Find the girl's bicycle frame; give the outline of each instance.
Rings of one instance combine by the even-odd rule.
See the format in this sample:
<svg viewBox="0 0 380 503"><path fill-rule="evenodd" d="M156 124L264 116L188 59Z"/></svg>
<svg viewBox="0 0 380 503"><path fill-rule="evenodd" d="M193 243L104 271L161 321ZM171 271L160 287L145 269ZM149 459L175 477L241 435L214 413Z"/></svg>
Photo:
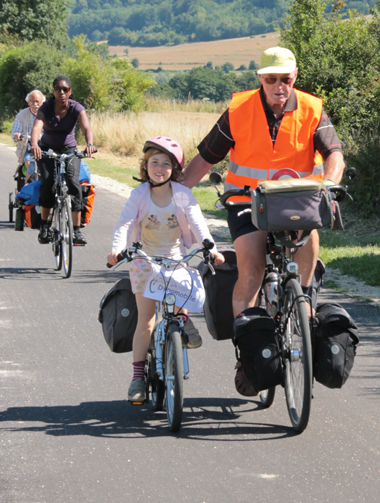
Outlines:
<svg viewBox="0 0 380 503"><path fill-rule="evenodd" d="M183 399L183 380L187 380L190 372L187 351L188 340L184 329L186 316L182 309L186 307L187 299L177 299L175 294L170 291L170 278L165 285L162 301L156 300L156 320L154 330L152 331L145 369L146 383L146 402L149 403L149 394L150 392L154 411L161 411L165 405L169 429L174 432L178 431L182 421ZM210 262L213 258L211 253L214 243L204 239L202 248L197 248L180 260L176 260L163 257L150 257L141 250L141 243L133 243L133 246L122 251L118 256L118 261L125 261L130 262L136 259L144 259L149 263L158 265L161 270L169 270L173 273L176 268L188 268L187 262L197 254L202 253L204 260L208 265L212 274L216 274ZM142 405L142 402L131 402L135 405ZM194 285L192 283L189 293L189 298ZM175 306L181 308L176 311Z"/></svg>

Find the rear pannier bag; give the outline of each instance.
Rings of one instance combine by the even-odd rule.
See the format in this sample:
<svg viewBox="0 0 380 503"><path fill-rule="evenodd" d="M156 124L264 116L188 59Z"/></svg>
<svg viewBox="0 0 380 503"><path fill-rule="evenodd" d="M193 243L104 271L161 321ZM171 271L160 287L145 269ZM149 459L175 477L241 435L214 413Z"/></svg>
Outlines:
<svg viewBox="0 0 380 503"><path fill-rule="evenodd" d="M233 343L238 347L240 355L239 359L246 375L257 391L265 390L280 384L283 382L283 372L280 352L275 334L275 322L263 308L254 307L245 310L237 316L234 322L234 334Z"/></svg>
<svg viewBox="0 0 380 503"><path fill-rule="evenodd" d="M138 314L135 296L132 291L129 278L123 278L116 282L114 286L105 294L100 303L100 307L98 319L102 326L104 337L111 351L117 353L131 352L132 348L132 343L137 323Z"/></svg>
<svg viewBox="0 0 380 503"><path fill-rule="evenodd" d="M309 178L295 179L290 178L285 180L276 180L262 181L255 190L251 190L252 204L251 222L259 229L270 232L300 230L308 231L325 227L332 226L333 221L332 212L331 197L323 183Z"/></svg>
<svg viewBox="0 0 380 503"><path fill-rule="evenodd" d="M81 183L82 196L81 219L81 228L85 227L90 221L93 209L95 196L95 189L93 185L86 182Z"/></svg>
<svg viewBox="0 0 380 503"><path fill-rule="evenodd" d="M25 213L24 219L29 228L34 229L40 229L41 221L41 213L36 212L36 207L33 205L23 205L22 207Z"/></svg>
<svg viewBox="0 0 380 503"><path fill-rule="evenodd" d="M326 303L318 306L316 311L317 325L314 331L313 340L313 366L314 376L317 381L323 385L332 389L341 388L348 378L352 369L359 339L356 332L357 327L348 312L338 303Z"/></svg>
<svg viewBox="0 0 380 503"><path fill-rule="evenodd" d="M238 277L236 261L236 253L232 250L219 250L225 256L225 262L215 268L215 275L212 275L207 265L202 262L197 266L202 278L205 290L204 314L208 330L212 337L217 340L221 340L232 339L234 318L232 307L232 295L234 287Z"/></svg>

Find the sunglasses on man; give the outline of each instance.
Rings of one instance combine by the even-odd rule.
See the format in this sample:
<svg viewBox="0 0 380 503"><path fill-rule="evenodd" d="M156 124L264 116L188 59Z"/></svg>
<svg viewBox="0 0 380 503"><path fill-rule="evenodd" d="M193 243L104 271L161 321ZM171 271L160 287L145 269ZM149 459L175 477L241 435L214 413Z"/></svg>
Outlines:
<svg viewBox="0 0 380 503"><path fill-rule="evenodd" d="M291 84L295 77L291 77L287 76L282 77L268 76L270 77L263 76L263 78L266 84L270 84L271 85L276 84L278 80L282 81L280 82L287 85Z"/></svg>

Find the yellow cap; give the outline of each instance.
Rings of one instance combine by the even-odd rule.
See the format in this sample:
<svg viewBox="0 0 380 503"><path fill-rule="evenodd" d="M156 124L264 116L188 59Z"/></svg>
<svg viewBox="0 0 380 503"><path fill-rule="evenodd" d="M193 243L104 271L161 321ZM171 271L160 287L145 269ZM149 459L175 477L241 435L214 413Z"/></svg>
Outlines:
<svg viewBox="0 0 380 503"><path fill-rule="evenodd" d="M260 67L257 73L260 74L287 74L293 72L296 68L296 60L294 55L289 49L283 48L277 46L277 47L268 48L262 53L260 61Z"/></svg>

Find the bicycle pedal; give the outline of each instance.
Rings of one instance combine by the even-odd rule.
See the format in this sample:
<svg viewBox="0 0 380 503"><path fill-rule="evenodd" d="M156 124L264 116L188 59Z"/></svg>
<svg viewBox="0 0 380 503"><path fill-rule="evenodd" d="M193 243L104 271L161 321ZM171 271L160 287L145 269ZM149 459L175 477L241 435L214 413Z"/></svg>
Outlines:
<svg viewBox="0 0 380 503"><path fill-rule="evenodd" d="M73 246L78 247L85 247L85 244L77 243L73 243Z"/></svg>
<svg viewBox="0 0 380 503"><path fill-rule="evenodd" d="M130 401L131 404L135 406L141 406L143 405L145 401Z"/></svg>

